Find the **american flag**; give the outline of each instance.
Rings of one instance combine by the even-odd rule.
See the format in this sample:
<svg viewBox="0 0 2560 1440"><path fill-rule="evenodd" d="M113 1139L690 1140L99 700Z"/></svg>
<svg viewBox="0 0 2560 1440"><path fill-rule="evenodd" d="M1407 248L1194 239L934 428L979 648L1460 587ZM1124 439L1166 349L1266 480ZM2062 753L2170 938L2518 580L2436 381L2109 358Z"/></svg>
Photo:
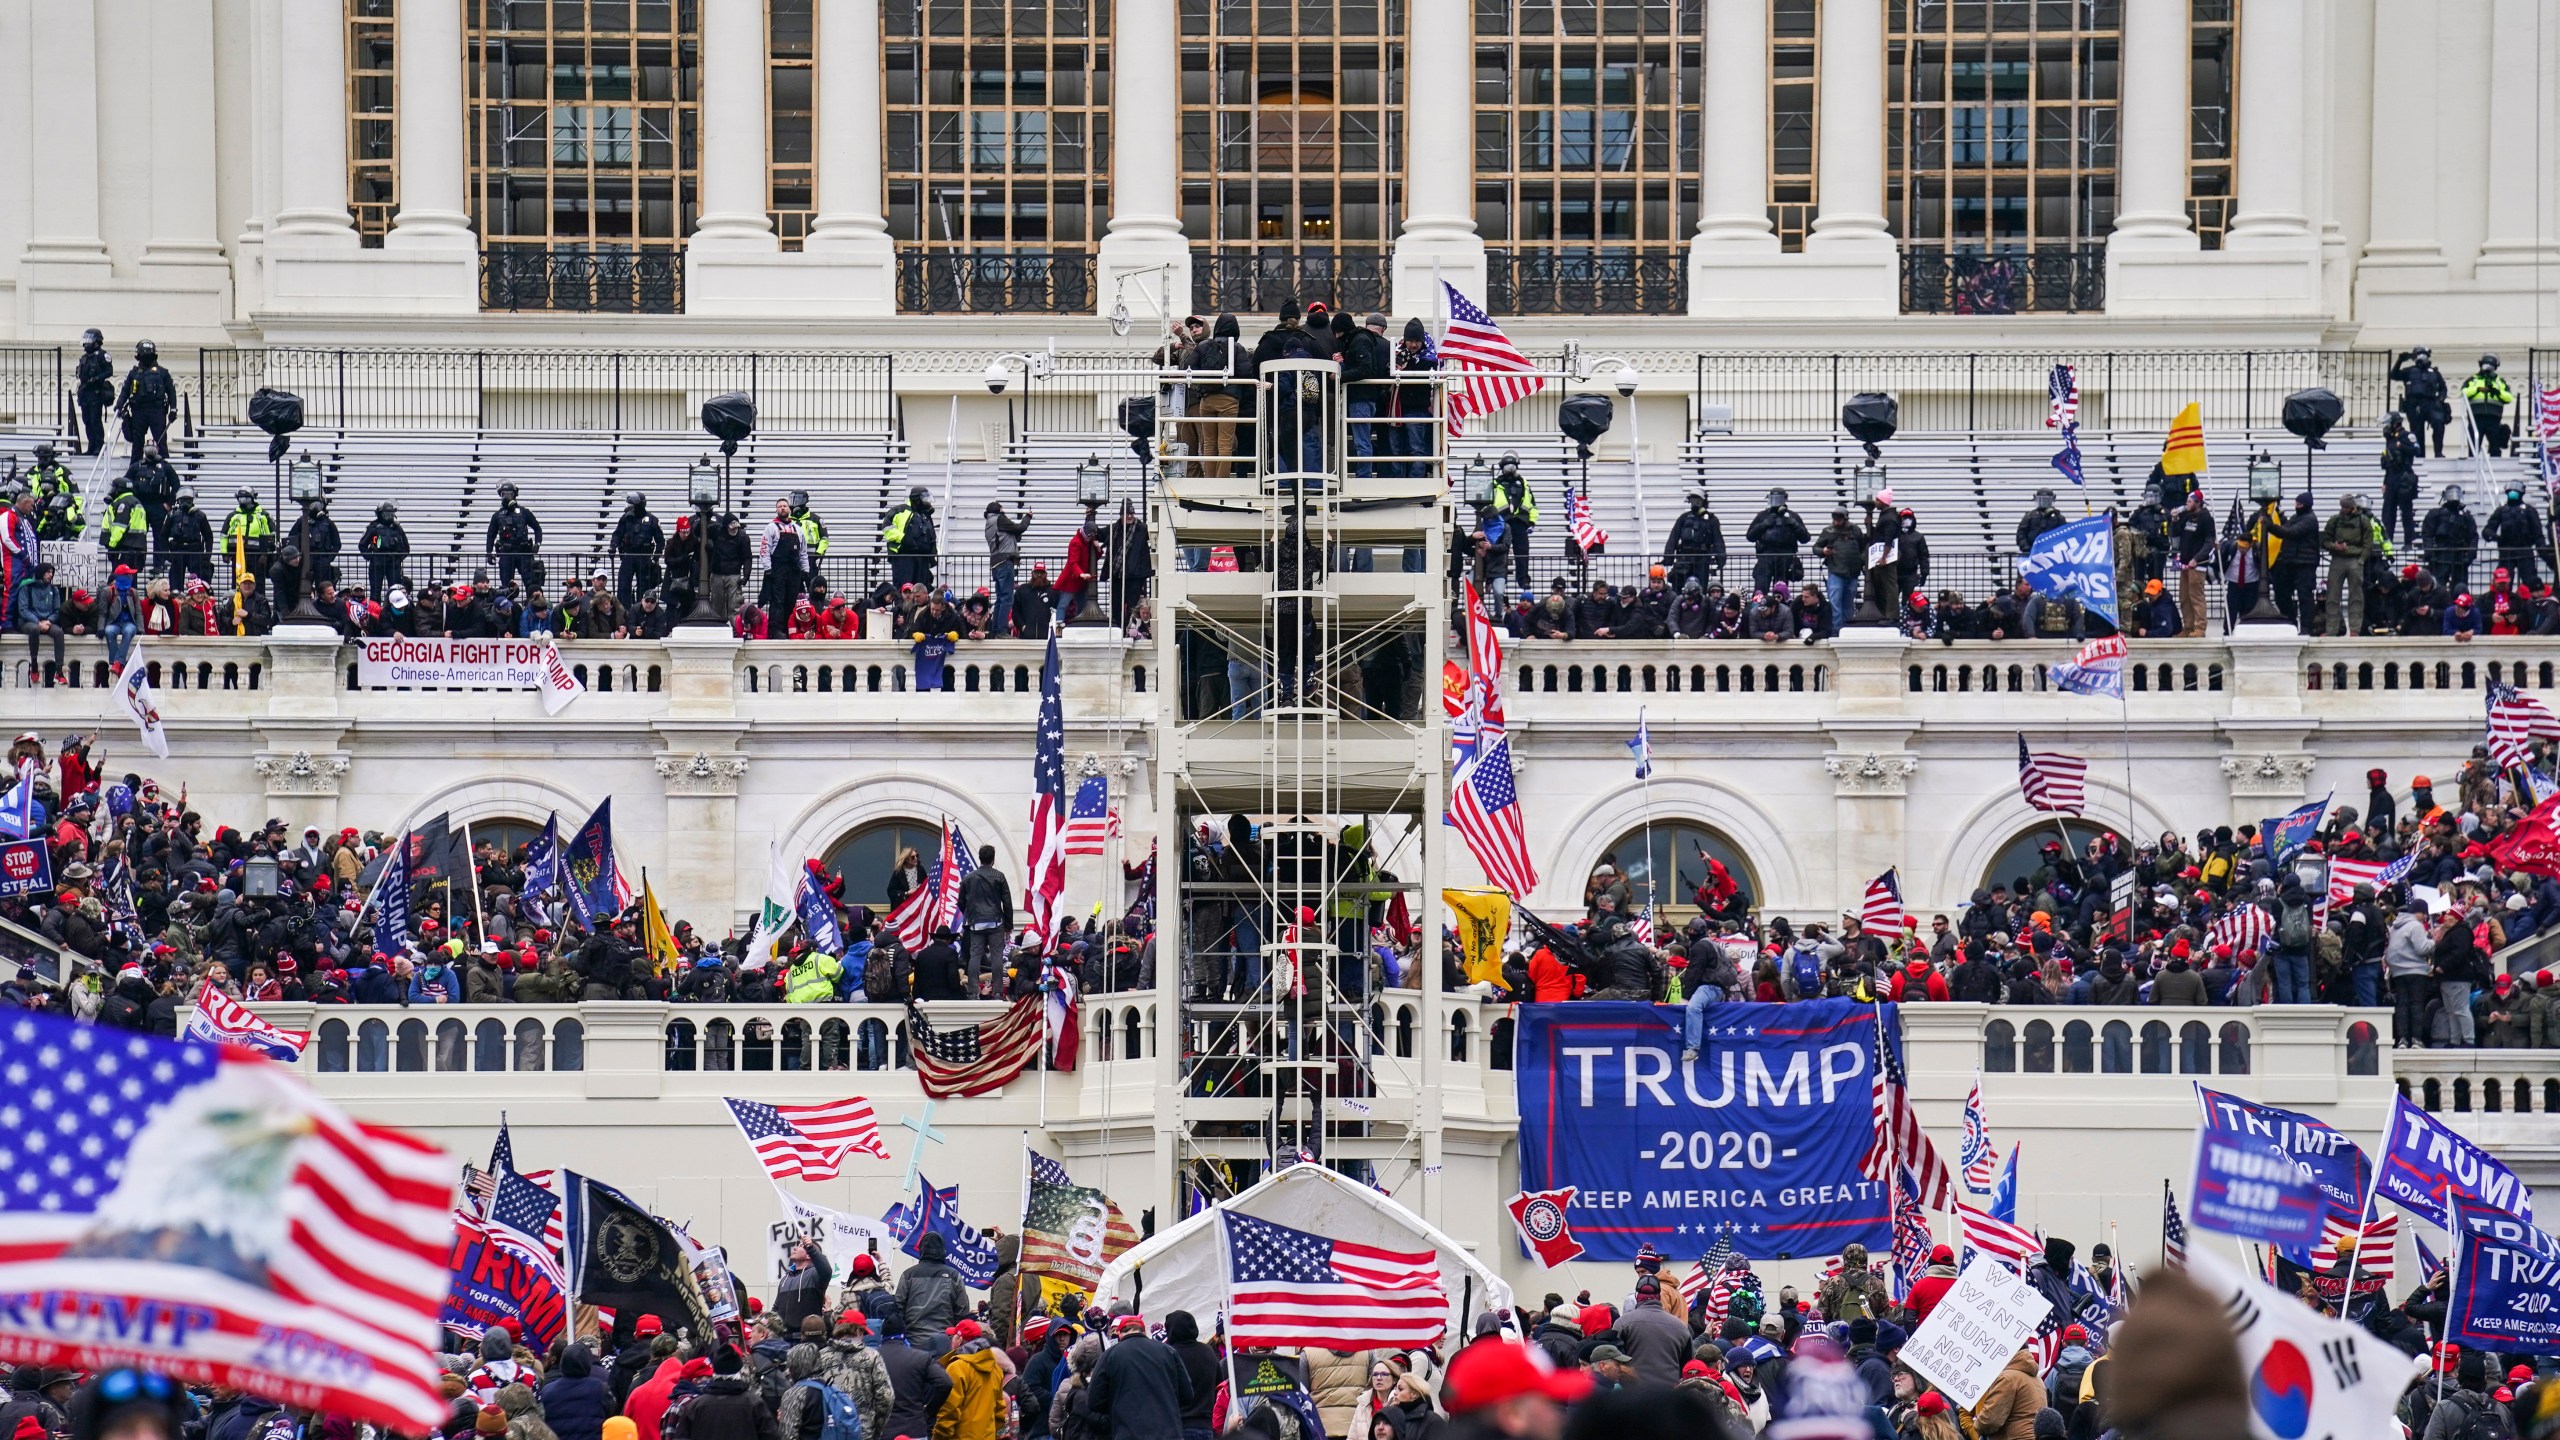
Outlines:
<svg viewBox="0 0 2560 1440"><path fill-rule="evenodd" d="M1870 882L1864 893L1859 917L1865 932L1888 940L1903 933L1905 913L1896 870L1890 869Z"/></svg>
<svg viewBox="0 0 2560 1440"><path fill-rule="evenodd" d="M2207 932L2208 946L2229 946L2236 955L2255 954L2274 933L2272 920L2263 909L2254 904L2242 902L2212 923Z"/></svg>
<svg viewBox="0 0 2560 1440"><path fill-rule="evenodd" d="M1064 844L1066 856L1099 856L1106 853L1107 842L1121 833L1120 815L1108 806L1108 783L1106 777L1096 774L1084 777L1079 783L1069 810Z"/></svg>
<svg viewBox="0 0 2560 1440"><path fill-rule="evenodd" d="M2018 739L2019 784L2023 799L2034 810L2079 816L2085 807L2087 759L2057 752L2031 752L2021 733Z"/></svg>
<svg viewBox="0 0 2560 1440"><path fill-rule="evenodd" d="M52 1303L0 1305L0 1348L21 1365L92 1369L127 1363L191 1383L224 1385L416 1434L435 1428L446 1411L434 1351L455 1236L453 1162L438 1149L404 1132L358 1122L310 1090L290 1070L240 1050L120 1032L22 1011L0 1024L0 1074L11 1120L0 1139L0 1293L75 1307L84 1323L67 1325Z"/></svg>
<svg viewBox="0 0 2560 1440"><path fill-rule="evenodd" d="M857 1095L817 1104L776 1105L728 1096L724 1100L766 1172L776 1181L790 1179L823 1180L837 1178L848 1155L857 1152L888 1159L869 1101Z"/></svg>
<svg viewBox="0 0 2560 1440"><path fill-rule="evenodd" d="M541 1238L545 1246L556 1255L565 1252L565 1205L556 1203L542 1225ZM560 1172L551 1168L525 1173L518 1177L549 1193L557 1203L562 1198Z"/></svg>
<svg viewBox="0 0 2560 1440"><path fill-rule="evenodd" d="M1979 1251L1992 1257L1996 1262L2015 1270L2022 1270L2042 1255L2042 1242L2032 1233L1968 1204L1959 1202L1952 1206L1959 1220L1964 1247L1968 1252Z"/></svg>
<svg viewBox="0 0 2560 1440"><path fill-rule="evenodd" d="M2492 757L2502 769L2528 764L2532 740L2560 740L2560 719L2542 700L2521 694L2513 685L2494 681L2487 687L2487 742Z"/></svg>
<svg viewBox="0 0 2560 1440"><path fill-rule="evenodd" d="M2380 871L2375 881L2377 891L2387 887L2403 883L2414 869L2420 857L2420 851L2413 849L2391 862Z"/></svg>
<svg viewBox="0 0 2560 1440"><path fill-rule="evenodd" d="M1884 1026L1884 1006L1877 1006L1871 1084L1871 1115L1876 1135L1860 1164L1860 1172L1879 1183L1892 1184L1898 1168L1909 1167L1918 1201L1931 1210L1945 1210L1957 1204L1953 1180L1911 1106L1903 1063Z"/></svg>
<svg viewBox="0 0 2560 1440"><path fill-rule="evenodd" d="M1436 1345L1447 1329L1448 1298L1435 1250L1400 1251L1331 1239L1225 1209L1221 1212L1228 1266L1230 1340L1240 1350L1316 1345L1344 1353L1372 1347L1408 1350Z"/></svg>
<svg viewBox="0 0 2560 1440"><path fill-rule="evenodd" d="M892 910L887 920L900 945L912 953L929 943L939 928L953 923L957 915L960 883L977 868L975 859L957 825L946 822L937 856L924 875L923 882Z"/></svg>
<svg viewBox="0 0 2560 1440"><path fill-rule="evenodd" d="M2050 1376L2058 1361L2063 1344L2062 1331L2074 1318L2059 1305L2049 1305L2047 1312L2022 1347L2035 1355L2040 1375Z"/></svg>
<svg viewBox="0 0 2560 1440"><path fill-rule="evenodd" d="M1028 1146L1026 1139L1027 1168L1031 1179L1036 1182L1060 1185L1072 1185L1073 1181L1063 1163Z"/></svg>
<svg viewBox="0 0 2560 1440"><path fill-rule="evenodd" d="M1729 1316L1733 1299L1738 1294L1755 1287L1756 1279L1747 1260L1737 1256L1729 1261L1707 1290L1700 1313L1705 1333L1712 1335L1719 1331Z"/></svg>
<svg viewBox="0 0 2560 1440"><path fill-rule="evenodd" d="M2380 878L2386 868L2383 862L2337 858L2330 861L2327 902L2330 907L2346 906L2353 902L2355 887L2360 884L2374 885L2378 894L2384 883Z"/></svg>
<svg viewBox="0 0 2560 1440"><path fill-rule="evenodd" d="M1467 616L1468 672L1460 709L1452 724L1453 743L1463 760L1471 759L1478 744L1501 737L1506 727L1500 688L1502 657L1501 633L1487 618L1471 578L1464 582Z"/></svg>
<svg viewBox="0 0 2560 1440"><path fill-rule="evenodd" d="M1679 1286L1683 1314L1697 1305L1702 1297L1710 1293L1716 1280L1722 1277L1733 1256L1735 1247L1730 1233L1719 1235L1710 1250L1698 1260ZM1721 1315L1716 1323L1721 1324Z"/></svg>
<svg viewBox="0 0 2560 1440"><path fill-rule="evenodd" d="M562 1232L559 1224L560 1198L543 1184L509 1170L494 1173L493 1194L485 1210L489 1222L550 1246L555 1253Z"/></svg>
<svg viewBox="0 0 2560 1440"><path fill-rule="evenodd" d="M2548 489L2560 496L2560 383L2538 385L2537 425L2541 448L2542 473Z"/></svg>
<svg viewBox="0 0 2560 1440"><path fill-rule="evenodd" d="M287 1063L298 1061L309 1040L309 1032L286 1031L267 1023L246 1006L214 988L209 979L199 987L183 1038L241 1046Z"/></svg>
<svg viewBox="0 0 2560 1440"><path fill-rule="evenodd" d="M1640 943L1649 946L1655 943L1656 928L1651 912L1645 914L1628 918L1627 927L1630 935Z"/></svg>
<svg viewBox="0 0 2560 1440"><path fill-rule="evenodd" d="M1448 326L1439 346L1442 370L1459 374L1460 383L1448 400L1446 418L1450 438L1460 437L1469 418L1491 414L1546 387L1546 381L1485 311L1466 298L1453 284L1442 281L1449 308Z"/></svg>
<svg viewBox="0 0 2560 1440"><path fill-rule="evenodd" d="M1040 702L1035 737L1034 795L1031 812L1025 904L1030 917L1029 930L1043 952L1053 946L1066 919L1062 905L1065 877L1064 831L1066 804L1064 761L1063 709L1058 633L1054 623L1049 635L1040 681Z"/></svg>
<svg viewBox="0 0 2560 1440"><path fill-rule="evenodd" d="M2378 1215L2364 1222L2360 1232L2354 1220L2333 1210L2323 1217L2323 1240L2310 1251L2311 1269L2324 1272L2336 1267L2340 1245L2354 1236L2355 1266L2373 1280L2387 1286L2394 1280L2396 1272L2396 1247L2400 1218L2398 1214Z"/></svg>
<svg viewBox="0 0 2560 1440"><path fill-rule="evenodd" d="M2186 1265L2187 1230L2174 1196L2174 1191L2169 1180L2163 1179L2162 1261L2164 1269L2183 1270Z"/></svg>
<svg viewBox="0 0 2560 1440"><path fill-rule="evenodd" d="M1933 1239L1929 1223L1916 1194L1916 1183L1905 1166L1898 1175L1893 1194L1893 1242L1891 1252L1891 1294L1897 1304L1905 1303L1925 1269Z"/></svg>
<svg viewBox="0 0 2560 1440"><path fill-rule="evenodd" d="M1567 507L1568 529L1575 544L1587 554L1600 552L1608 542L1608 535L1595 521L1586 491L1567 487Z"/></svg>
<svg viewBox="0 0 2560 1440"><path fill-rule="evenodd" d="M2048 374L2049 410L2047 421L2048 428L2068 430L2076 426L2079 410L2079 395L2074 367L2064 363L2055 363Z"/></svg>
<svg viewBox="0 0 2560 1440"><path fill-rule="evenodd" d="M1539 879L1528 847L1507 738L1481 748L1476 758L1457 771L1449 806L1449 817L1490 881L1516 899L1526 898Z"/></svg>
<svg viewBox="0 0 2560 1440"><path fill-rule="evenodd" d="M1014 1001L1002 1016L982 1024L936 1030L919 1009L911 1007L908 1020L910 1044L920 1085L930 1097L978 1096L997 1090L1031 1065L1041 1050L1045 1029L1045 1004L1036 993Z"/></svg>
<svg viewBox="0 0 2560 1440"><path fill-rule="evenodd" d="M1998 1148L1989 1141L1986 1120L1981 1101L1980 1082L1978 1075L1966 1101L1963 1116L1963 1132L1960 1144L1960 1161L1967 1191L1977 1194L1988 1194L1998 1171L2000 1156Z"/></svg>

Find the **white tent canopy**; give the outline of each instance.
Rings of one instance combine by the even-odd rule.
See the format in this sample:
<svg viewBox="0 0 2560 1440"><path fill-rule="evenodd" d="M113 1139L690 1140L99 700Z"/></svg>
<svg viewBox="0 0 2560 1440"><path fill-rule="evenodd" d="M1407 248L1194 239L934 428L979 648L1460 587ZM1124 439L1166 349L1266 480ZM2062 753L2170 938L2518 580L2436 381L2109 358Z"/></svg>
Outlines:
<svg viewBox="0 0 2560 1440"><path fill-rule="evenodd" d="M1464 1343L1473 1315L1511 1306L1514 1294L1507 1283L1452 1239L1388 1196L1314 1163L1298 1163L1243 1191L1224 1206L1249 1216L1340 1240L1407 1251L1426 1244L1435 1251L1450 1304L1447 1344ZM1224 1306L1226 1286L1216 1208L1204 1211L1124 1252L1103 1271L1096 1292L1106 1300L1129 1300L1152 1319L1174 1310L1190 1311L1208 1332Z"/></svg>

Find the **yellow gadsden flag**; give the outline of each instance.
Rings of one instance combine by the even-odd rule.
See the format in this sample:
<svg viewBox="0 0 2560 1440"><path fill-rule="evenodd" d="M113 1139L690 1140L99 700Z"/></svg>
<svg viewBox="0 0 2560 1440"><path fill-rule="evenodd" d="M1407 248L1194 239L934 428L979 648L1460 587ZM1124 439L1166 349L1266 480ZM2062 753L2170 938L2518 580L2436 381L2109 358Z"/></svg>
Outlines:
<svg viewBox="0 0 2560 1440"><path fill-rule="evenodd" d="M1511 927L1512 901L1506 893L1497 889L1444 889L1443 897L1460 943L1464 972L1469 983L1484 981L1500 983L1504 945Z"/></svg>
<svg viewBox="0 0 2560 1440"><path fill-rule="evenodd" d="M643 897L643 939L646 955L662 973L681 962L681 953L651 888L644 874Z"/></svg>
<svg viewBox="0 0 2560 1440"><path fill-rule="evenodd" d="M2207 469L2207 461L2199 402L2190 402L2178 414L2169 430L2160 464L2163 474L2180 476L2201 474Z"/></svg>

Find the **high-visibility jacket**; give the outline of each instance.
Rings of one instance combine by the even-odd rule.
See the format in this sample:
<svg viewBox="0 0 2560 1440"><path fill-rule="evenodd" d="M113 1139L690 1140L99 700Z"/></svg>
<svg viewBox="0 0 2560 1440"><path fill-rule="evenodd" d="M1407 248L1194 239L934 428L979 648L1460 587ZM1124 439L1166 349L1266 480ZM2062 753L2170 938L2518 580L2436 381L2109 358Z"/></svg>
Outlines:
<svg viewBox="0 0 2560 1440"><path fill-rule="evenodd" d="M2463 385L2462 394L2466 401L2475 404L2494 404L2502 406L2512 403L2515 397L2512 388L2503 377L2484 373L2472 375Z"/></svg>
<svg viewBox="0 0 2560 1440"><path fill-rule="evenodd" d="M841 974L841 964L835 956L819 951L811 951L792 963L786 976L785 1002L795 1004L818 1003L834 999L836 978Z"/></svg>
<svg viewBox="0 0 2560 1440"><path fill-rule="evenodd" d="M901 504L890 516L883 526L881 533L883 541L890 550L894 551L903 545L907 523L913 512L912 506Z"/></svg>
<svg viewBox="0 0 2560 1440"><path fill-rule="evenodd" d="M139 499L127 492L120 496L110 497L102 528L102 541L110 550L126 545L129 534L137 544L147 531L147 515Z"/></svg>
<svg viewBox="0 0 2560 1440"><path fill-rule="evenodd" d="M795 523L803 538L805 553L811 557L823 557L828 552L828 542L825 527L817 515L812 511L803 510L796 515Z"/></svg>
<svg viewBox="0 0 2560 1440"><path fill-rule="evenodd" d="M226 522L224 532L226 541L245 539L256 541L272 539L275 534L275 525L270 513L262 509L254 510L236 509Z"/></svg>
<svg viewBox="0 0 2560 1440"><path fill-rule="evenodd" d="M1525 476L1519 476L1515 484L1498 478L1492 489L1493 510L1512 517L1522 523L1534 526L1539 522L1540 515L1532 487Z"/></svg>

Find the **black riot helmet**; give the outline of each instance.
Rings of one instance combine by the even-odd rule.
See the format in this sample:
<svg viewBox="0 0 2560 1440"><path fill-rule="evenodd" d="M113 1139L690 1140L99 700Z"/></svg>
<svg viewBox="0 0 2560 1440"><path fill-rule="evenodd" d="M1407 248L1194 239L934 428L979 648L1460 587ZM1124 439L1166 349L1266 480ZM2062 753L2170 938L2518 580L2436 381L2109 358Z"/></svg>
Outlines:
<svg viewBox="0 0 2560 1440"><path fill-rule="evenodd" d="M33 452L36 463L41 464L53 461L57 454L56 446L49 441L40 441L34 447Z"/></svg>
<svg viewBox="0 0 2560 1440"><path fill-rule="evenodd" d="M2479 369L2485 373L2493 373L2500 367L2500 358L2494 354L2484 354L2479 360Z"/></svg>
<svg viewBox="0 0 2560 1440"><path fill-rule="evenodd" d="M245 509L255 509L257 505L257 498L254 490L243 488L235 492L235 500L239 507Z"/></svg>
<svg viewBox="0 0 2560 1440"><path fill-rule="evenodd" d="M1701 492L1692 491L1687 494L1686 502L1693 511L1703 511L1707 503L1706 496Z"/></svg>
<svg viewBox="0 0 2560 1440"><path fill-rule="evenodd" d="M94 327L84 330L82 337L83 350L97 350L103 347L103 333Z"/></svg>
<svg viewBox="0 0 2560 1440"><path fill-rule="evenodd" d="M2034 492L2033 499L2037 508L2052 508L2055 504L2056 499L2055 492L2049 488L2040 488Z"/></svg>
<svg viewBox="0 0 2560 1440"><path fill-rule="evenodd" d="M196 505L196 498L192 492L183 491L178 495L177 503L181 509L190 510L194 509Z"/></svg>
<svg viewBox="0 0 2560 1440"><path fill-rule="evenodd" d="M1766 503L1769 508L1780 509L1786 508L1789 503L1789 492L1782 487L1772 489L1766 494Z"/></svg>
<svg viewBox="0 0 2560 1440"><path fill-rule="evenodd" d="M626 499L627 508L635 513L645 511L646 507L645 496L638 492L632 492Z"/></svg>
<svg viewBox="0 0 2560 1440"><path fill-rule="evenodd" d="M135 351L135 359L144 364L157 364L157 347L154 341L146 339L138 342Z"/></svg>
<svg viewBox="0 0 2560 1440"><path fill-rule="evenodd" d="M518 487L511 482L498 485L497 493L502 503L514 503L519 493Z"/></svg>
<svg viewBox="0 0 2560 1440"><path fill-rule="evenodd" d="M788 499L790 504L794 511L801 511L807 509L809 500L808 493L805 489L795 489L789 492Z"/></svg>
<svg viewBox="0 0 2560 1440"><path fill-rule="evenodd" d="M377 521L387 524L393 522L396 515L396 506L388 501L377 506L375 514Z"/></svg>

